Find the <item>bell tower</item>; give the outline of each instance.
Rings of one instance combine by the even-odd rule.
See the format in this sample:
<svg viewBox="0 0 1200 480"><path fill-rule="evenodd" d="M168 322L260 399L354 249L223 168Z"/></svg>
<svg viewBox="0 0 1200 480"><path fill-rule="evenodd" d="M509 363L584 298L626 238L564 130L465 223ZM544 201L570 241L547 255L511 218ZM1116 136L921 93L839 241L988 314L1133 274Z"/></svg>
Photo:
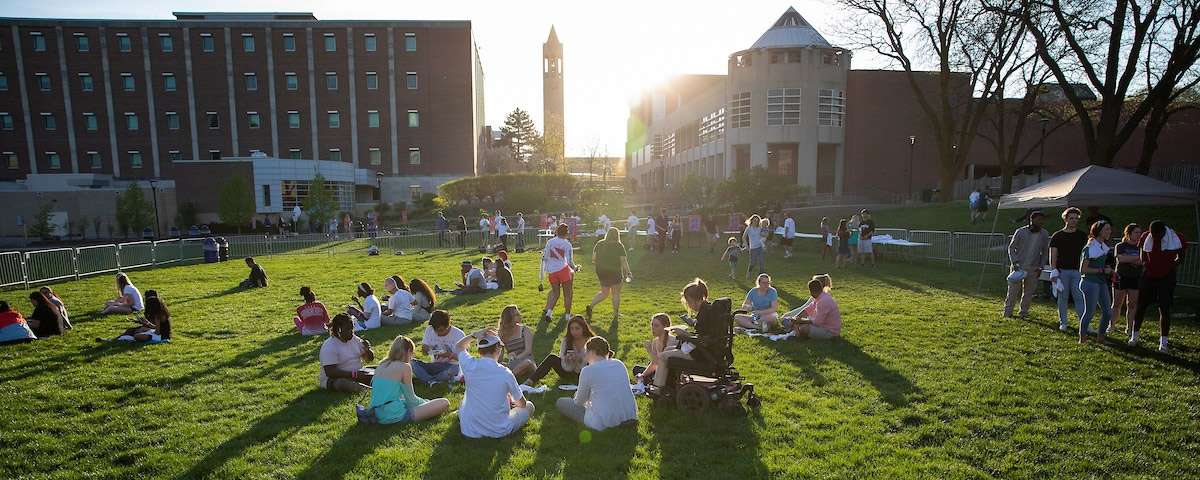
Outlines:
<svg viewBox="0 0 1200 480"><path fill-rule="evenodd" d="M554 142L557 152L557 156L561 159L565 151L564 116L563 57L563 46L556 34L554 27L552 26L547 40L543 45L543 105L544 109L543 124L543 132L548 142Z"/></svg>

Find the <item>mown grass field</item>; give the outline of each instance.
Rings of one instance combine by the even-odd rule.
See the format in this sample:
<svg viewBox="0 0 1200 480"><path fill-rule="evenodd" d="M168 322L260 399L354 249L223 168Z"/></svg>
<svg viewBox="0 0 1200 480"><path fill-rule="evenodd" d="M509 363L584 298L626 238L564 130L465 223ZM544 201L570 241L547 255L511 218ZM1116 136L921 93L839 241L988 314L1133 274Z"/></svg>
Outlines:
<svg viewBox="0 0 1200 480"><path fill-rule="evenodd" d="M317 389L317 352L324 337L298 337L291 321L300 285L310 285L329 306L344 304L357 282L368 281L380 288L386 275L418 276L446 286L457 276L458 262L476 253L446 252L402 256L306 255L260 257L272 283L264 290L244 291L234 287L247 271L242 261L136 271L131 276L140 289L157 289L173 312L175 339L167 346L96 345L94 336L113 336L128 325L121 316L91 314L116 291L110 275L54 285L71 309L75 329L62 338L3 348L0 358L0 477L7 478L605 478L1200 478L1200 340L1195 319L1175 321L1170 355L1156 353L1157 321L1146 321L1143 347L1077 345L1075 332L1059 333L1052 304L1037 302L1029 319L1000 319L1003 280L998 268L982 294L975 294L978 266L949 269L943 264L884 261L877 268L836 270L820 260L811 240L787 261L774 249L766 262L787 308L804 301L805 281L815 273L831 272L844 323L842 340L781 342L739 337L736 342L737 367L758 387L764 405L744 419L662 410L639 397L639 425L597 433L583 443L580 426L565 420L552 408L560 390L529 396L538 409L527 428L503 440L471 440L461 437L454 414L421 424L389 426L357 425L351 407L358 398ZM651 313L682 314L677 292L693 276L709 279L712 296L743 297L751 282L730 280L720 256L693 247L679 254L634 252L630 259L636 278L623 293L622 317L614 323L607 301L597 308L593 328L609 339L626 366L643 363ZM516 303L531 320L545 300L536 288L536 254L513 255L518 288L510 292L439 300L464 330L495 324L503 306ZM381 357L399 333L419 340L425 326L384 328L364 333ZM564 324L533 324L537 357L556 350ZM597 283L586 262L577 287L577 313L597 290ZM425 398L447 396L456 410L463 387L416 387ZM0 296L28 311L25 290L0 292ZM881 211L880 226L894 226Z"/></svg>

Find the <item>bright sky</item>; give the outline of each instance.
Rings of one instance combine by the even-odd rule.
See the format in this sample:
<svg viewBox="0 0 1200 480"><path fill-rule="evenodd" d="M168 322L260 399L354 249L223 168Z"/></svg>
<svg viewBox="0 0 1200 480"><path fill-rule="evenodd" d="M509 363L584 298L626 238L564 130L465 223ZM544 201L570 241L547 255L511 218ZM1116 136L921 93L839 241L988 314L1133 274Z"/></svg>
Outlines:
<svg viewBox="0 0 1200 480"><path fill-rule="evenodd" d="M0 15L16 17L138 19L173 19L171 11L312 11L318 19L471 20L481 54L485 76L486 123L498 129L507 114L517 107L527 111L542 131L541 47L553 23L564 50L565 118L567 156L584 156L596 145L610 156L623 156L628 103L638 92L674 74L725 74L728 54L747 48L792 5L834 45L844 44L834 30L842 14L830 2L818 0L756 0L752 2L699 0L578 2L560 1L473 2L460 0L422 1L330 1L192 0L166 2L110 0L88 2L55 0L0 0ZM859 50L852 61L855 68L885 68L886 63Z"/></svg>

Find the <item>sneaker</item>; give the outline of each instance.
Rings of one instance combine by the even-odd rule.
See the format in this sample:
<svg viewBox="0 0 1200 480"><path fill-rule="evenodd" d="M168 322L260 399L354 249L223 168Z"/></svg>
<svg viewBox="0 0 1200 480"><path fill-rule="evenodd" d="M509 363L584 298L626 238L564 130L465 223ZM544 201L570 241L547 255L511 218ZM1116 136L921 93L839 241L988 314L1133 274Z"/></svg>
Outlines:
<svg viewBox="0 0 1200 480"><path fill-rule="evenodd" d="M431 380L428 382L428 386L431 388L440 383L440 381L436 380Z"/></svg>
<svg viewBox="0 0 1200 480"><path fill-rule="evenodd" d="M570 318L570 314L564 313L562 317L562 322L568 322Z"/></svg>
<svg viewBox="0 0 1200 480"><path fill-rule="evenodd" d="M1069 328L1067 324L1060 324L1059 329L1059 330L1064 332L1068 331Z"/></svg>
<svg viewBox="0 0 1200 480"><path fill-rule="evenodd" d="M440 285L435 284L435 292L439 294L443 294L448 292L447 291L439 286Z"/></svg>
<svg viewBox="0 0 1200 480"><path fill-rule="evenodd" d="M1003 311L1001 317L1004 318L1012 318L1013 315L1010 313L1005 313Z"/></svg>
<svg viewBox="0 0 1200 480"><path fill-rule="evenodd" d="M1116 329L1115 325L1110 324L1106 331L1106 333L1113 333Z"/></svg>
<svg viewBox="0 0 1200 480"><path fill-rule="evenodd" d="M1167 341L1163 340L1164 341L1160 341L1160 345L1158 349L1159 353L1167 353L1168 351L1168 345Z"/></svg>
<svg viewBox="0 0 1200 480"><path fill-rule="evenodd" d="M551 315L548 313L543 313L542 320L542 321L546 323L550 323L551 321Z"/></svg>
<svg viewBox="0 0 1200 480"><path fill-rule="evenodd" d="M729 276L730 279L732 280L736 280L735 275L731 273Z"/></svg>
<svg viewBox="0 0 1200 480"><path fill-rule="evenodd" d="M744 327L738 326L734 328L734 332L738 334L743 334L747 332L747 331Z"/></svg>
<svg viewBox="0 0 1200 480"><path fill-rule="evenodd" d="M590 305L586 307L586 320L590 323L592 318L594 306Z"/></svg>
<svg viewBox="0 0 1200 480"><path fill-rule="evenodd" d="M1138 339L1136 336L1132 336L1127 342L1127 346L1133 347L1138 345Z"/></svg>

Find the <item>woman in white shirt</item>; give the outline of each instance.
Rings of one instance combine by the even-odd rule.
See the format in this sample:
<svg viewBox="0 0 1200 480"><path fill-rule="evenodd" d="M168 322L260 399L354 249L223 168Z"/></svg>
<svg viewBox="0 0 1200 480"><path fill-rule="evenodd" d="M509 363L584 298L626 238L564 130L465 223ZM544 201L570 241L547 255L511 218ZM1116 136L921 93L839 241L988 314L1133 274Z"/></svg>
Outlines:
<svg viewBox="0 0 1200 480"><path fill-rule="evenodd" d="M127 314L134 312L138 312L143 310L143 299L140 292L130 281L124 273L118 273L116 277L116 282L119 293L119 297L112 301L107 301L105 308L100 311L101 314L108 314L112 313Z"/></svg>
<svg viewBox="0 0 1200 480"><path fill-rule="evenodd" d="M407 325L413 322L413 306L415 300L403 278L397 275L385 279L385 288L390 295L387 300L387 307L382 313L381 324L386 325L400 326Z"/></svg>
<svg viewBox="0 0 1200 480"><path fill-rule="evenodd" d="M507 237L509 226L505 218L501 217L499 223L496 227L497 236L500 244L501 244L503 249L507 251Z"/></svg>
<svg viewBox="0 0 1200 480"><path fill-rule="evenodd" d="M590 338L586 345L586 365L580 374L579 388L573 398L563 397L558 399L556 406L563 415L571 419L584 424L588 428L600 431L637 420L637 406L630 388L628 372L622 361L614 359L608 343L602 336Z"/></svg>
<svg viewBox="0 0 1200 480"><path fill-rule="evenodd" d="M378 328L381 326L382 311L380 302L374 294L374 290L369 283L363 282L357 287L357 296L352 296L350 301L354 301L359 307L351 306L347 306L347 313L355 318L355 331ZM363 301L359 303L358 297L363 297Z"/></svg>
<svg viewBox="0 0 1200 480"><path fill-rule="evenodd" d="M428 322L436 304L436 296L433 289L429 287L427 283L418 278L414 278L410 281L408 290L412 295L414 299L414 307L412 310L412 319L417 322L423 323Z"/></svg>
<svg viewBox="0 0 1200 480"><path fill-rule="evenodd" d="M765 260L765 247L761 231L761 226L763 222L759 215L755 214L745 221L747 226L743 233L742 243L747 246L749 253L749 263L745 278L748 279L755 265L759 267L759 274L764 273L765 269L763 263Z"/></svg>

